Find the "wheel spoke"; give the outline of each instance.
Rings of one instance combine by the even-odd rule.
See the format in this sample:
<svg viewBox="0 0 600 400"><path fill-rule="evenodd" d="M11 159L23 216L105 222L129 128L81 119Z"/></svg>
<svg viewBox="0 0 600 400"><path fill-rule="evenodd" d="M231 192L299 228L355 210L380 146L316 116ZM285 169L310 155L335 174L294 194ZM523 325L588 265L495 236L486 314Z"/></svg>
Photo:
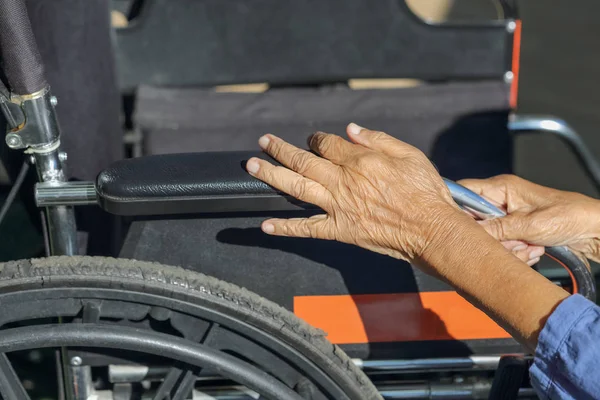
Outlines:
<svg viewBox="0 0 600 400"><path fill-rule="evenodd" d="M25 400L30 400L30 398L18 377L6 355L3 352L0 356L0 393L4 400L10 400L14 399Z"/></svg>
<svg viewBox="0 0 600 400"><path fill-rule="evenodd" d="M189 370L184 372L182 379L180 380L177 388L173 396L172 395L172 400L187 400L193 389L195 384L196 378L196 374L192 371Z"/></svg>
<svg viewBox="0 0 600 400"><path fill-rule="evenodd" d="M170 397L171 392L179 380L180 376L183 372L180 368L172 367L167 374L158 389L153 399L154 400L164 400L168 396Z"/></svg>

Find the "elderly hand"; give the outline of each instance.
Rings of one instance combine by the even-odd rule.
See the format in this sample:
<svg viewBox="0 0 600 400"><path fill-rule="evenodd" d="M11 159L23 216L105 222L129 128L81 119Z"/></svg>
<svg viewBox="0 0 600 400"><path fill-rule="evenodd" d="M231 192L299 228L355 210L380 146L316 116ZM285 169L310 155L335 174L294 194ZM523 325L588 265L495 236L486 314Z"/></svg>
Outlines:
<svg viewBox="0 0 600 400"><path fill-rule="evenodd" d="M535 255L540 252L531 246L524 250L517 240L540 246L553 246L566 245L581 256L596 261L600 261L600 202L583 195L544 187L511 175L504 175L483 180L464 180L459 183L483 196L496 205L506 210L508 214L506 217L479 222L487 232L500 241L509 241L507 248L520 246L521 258L527 253Z"/></svg>
<svg viewBox="0 0 600 400"><path fill-rule="evenodd" d="M321 157L297 148L272 135L266 135L260 138L259 143L263 150L286 167L279 167L261 159L253 158L246 163L248 172L272 186L300 200L317 205L327 213L300 219L271 219L262 224L263 231L274 235L315 238L340 241L409 261L417 261L431 248L443 241L445 233L461 218L462 214L453 201L449 192L435 168L421 151L386 134L362 128L353 123L346 128L351 142L333 134L317 133L310 140L310 148Z"/></svg>
<svg viewBox="0 0 600 400"><path fill-rule="evenodd" d="M347 130L351 143L335 135L317 133L310 140L310 148L321 157L295 147L272 135L265 135L259 141L260 147L285 166L279 167L254 157L247 162L248 172L272 186L301 200L319 206L327 213L309 218L283 220L273 219L263 222L262 229L268 234L338 240L415 263L427 272L449 283L464 297L485 312L530 349L535 349L539 332L549 314L568 294L514 257L468 215L457 207L438 173L422 152L383 133L369 130L350 123Z"/></svg>

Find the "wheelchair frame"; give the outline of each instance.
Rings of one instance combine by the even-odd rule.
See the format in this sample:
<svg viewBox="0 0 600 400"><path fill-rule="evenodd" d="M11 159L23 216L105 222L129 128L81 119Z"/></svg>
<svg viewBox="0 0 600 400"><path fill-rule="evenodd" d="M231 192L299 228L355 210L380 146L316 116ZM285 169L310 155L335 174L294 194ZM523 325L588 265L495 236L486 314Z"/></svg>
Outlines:
<svg viewBox="0 0 600 400"><path fill-rule="evenodd" d="M0 86L0 107L9 124L9 130L5 139L9 148L24 150L28 162L35 165L39 181L35 187L35 198L37 206L44 209L45 214L50 255L76 255L78 251L77 232L73 207L83 205L102 205L102 195L98 193L96 182L67 182L65 167L67 156L60 143L60 131L54 107L58 100L53 97L43 78L32 84L39 87L35 91L16 94ZM596 184L600 184L600 166L577 133L565 122L556 118L512 115L508 127L512 133L530 132L555 134L566 142L578 156ZM374 361L357 361L365 369L379 371L428 370L469 367L475 368L479 365L498 365L500 357L491 359L469 359L421 360L417 363L400 360ZM548 251L563 261L577 283L580 292L590 298L595 298L595 286L588 270L571 254L563 248ZM477 212L486 217L498 217L503 213L482 198L452 182L447 182L454 199L460 206ZM296 209L297 205L290 203L279 194L271 192L269 196L275 201L280 201L281 209ZM88 370L75 368L73 379L77 382L87 381ZM222 200L206 198L194 205L198 207L210 206L210 202ZM514 21L508 20L506 24L508 31L514 30ZM35 42L26 43L35 54ZM506 79L512 79L512 72L507 70ZM15 79L26 82L28 78L19 76ZM44 332L39 332L41 340L47 336ZM80 394L76 400L85 398ZM93 335L87 339L93 342ZM208 208L197 208L202 211Z"/></svg>

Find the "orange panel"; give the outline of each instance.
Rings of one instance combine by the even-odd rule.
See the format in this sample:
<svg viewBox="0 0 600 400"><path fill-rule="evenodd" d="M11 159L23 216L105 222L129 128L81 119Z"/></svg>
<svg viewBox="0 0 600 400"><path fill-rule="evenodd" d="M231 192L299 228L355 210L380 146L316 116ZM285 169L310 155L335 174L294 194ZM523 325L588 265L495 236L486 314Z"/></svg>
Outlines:
<svg viewBox="0 0 600 400"><path fill-rule="evenodd" d="M327 332L329 340L337 344L439 340L458 340L504 338L511 336L486 315L468 302L455 292L423 292L415 293L361 295L299 296L294 298L294 313L310 324Z"/></svg>

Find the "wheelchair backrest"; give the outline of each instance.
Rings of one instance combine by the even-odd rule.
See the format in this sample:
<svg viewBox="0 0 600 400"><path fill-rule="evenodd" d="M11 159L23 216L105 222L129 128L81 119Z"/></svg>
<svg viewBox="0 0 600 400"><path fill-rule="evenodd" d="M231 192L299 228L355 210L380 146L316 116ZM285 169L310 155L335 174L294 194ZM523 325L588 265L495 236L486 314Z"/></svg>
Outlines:
<svg viewBox="0 0 600 400"><path fill-rule="evenodd" d="M250 0L137 0L137 16L130 25L117 31L117 56L122 88L129 89L142 85L171 86L210 86L239 83L265 82L276 85L310 84L347 81L352 78L416 78L431 81L469 79L501 79L510 68L511 32L507 32L507 21L494 21L483 24L427 24L413 13L404 0ZM506 13L514 12L508 1L502 1Z"/></svg>

